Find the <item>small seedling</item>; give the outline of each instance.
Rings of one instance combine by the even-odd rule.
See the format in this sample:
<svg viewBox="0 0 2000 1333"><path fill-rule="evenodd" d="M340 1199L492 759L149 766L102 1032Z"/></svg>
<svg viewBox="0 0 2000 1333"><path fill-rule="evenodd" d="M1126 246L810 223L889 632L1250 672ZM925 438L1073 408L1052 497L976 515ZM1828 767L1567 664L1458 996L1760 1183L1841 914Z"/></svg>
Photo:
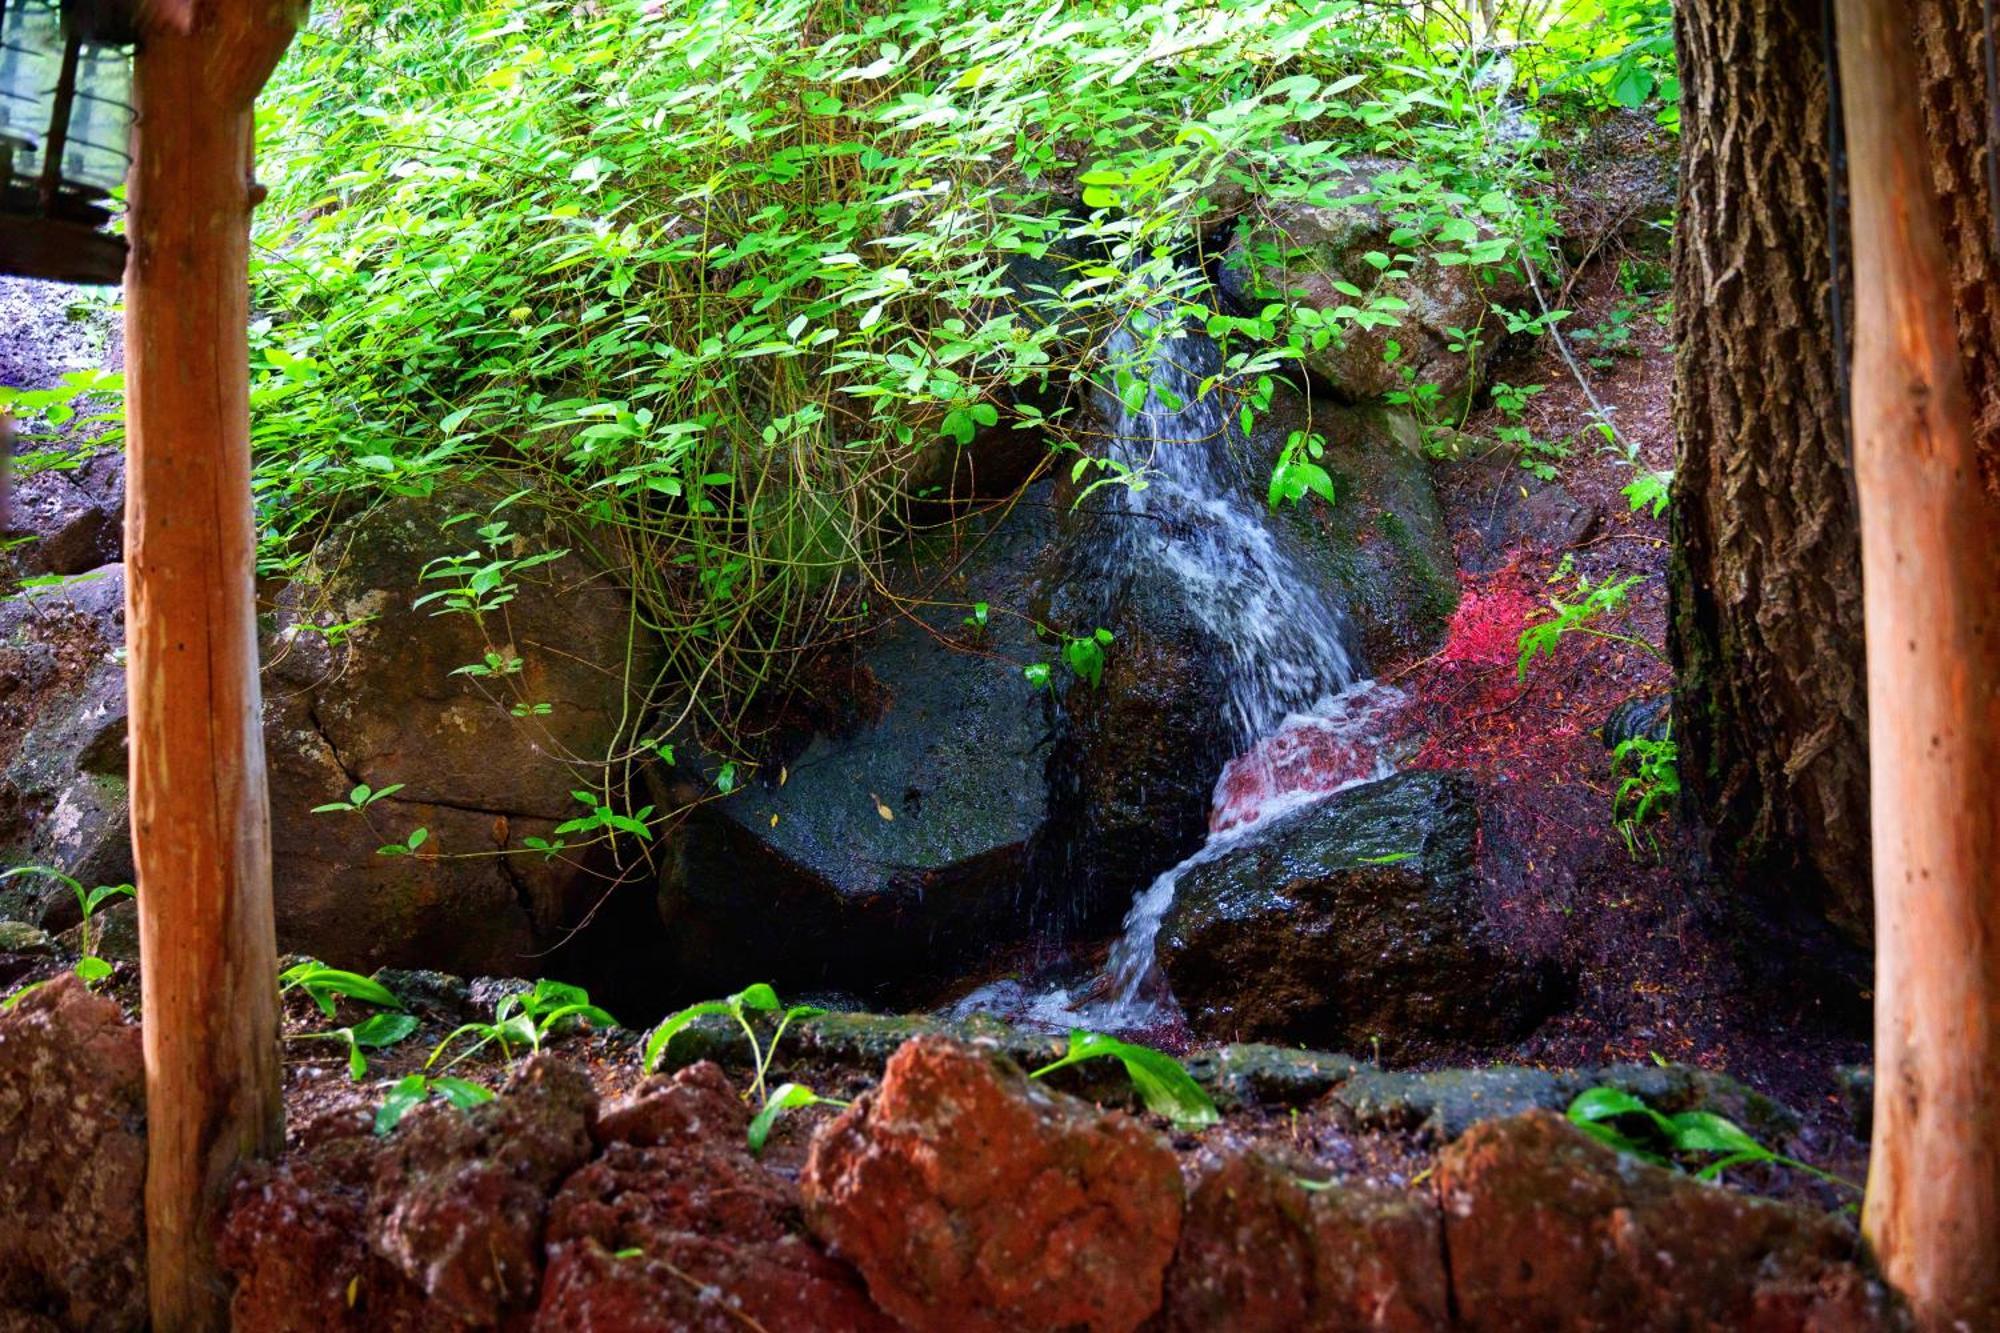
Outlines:
<svg viewBox="0 0 2000 1333"><path fill-rule="evenodd" d="M391 843L378 848L377 854L387 857L413 856L425 845L429 837L429 830L422 825L412 830L403 843Z"/></svg>
<svg viewBox="0 0 2000 1333"><path fill-rule="evenodd" d="M409 1111L432 1095L439 1096L455 1108L466 1109L493 1100L494 1094L490 1089L460 1078L412 1073L394 1084L374 1116L373 1129L378 1137L391 1133Z"/></svg>
<svg viewBox="0 0 2000 1333"><path fill-rule="evenodd" d="M529 992L504 996L496 1003L493 1023L468 1023L452 1031L434 1049L424 1068L430 1069L459 1038L472 1035L478 1039L446 1064L447 1069L497 1041L505 1058L512 1060L516 1046L537 1053L546 1038L561 1025L581 1019L602 1027L617 1027L616 1020L607 1011L591 1003L586 990L544 977Z"/></svg>
<svg viewBox="0 0 2000 1333"><path fill-rule="evenodd" d="M96 954L101 941L95 930L94 918L102 906L113 898L136 896L131 884L102 885L86 890L78 880L51 867L31 865L18 867L0 874L0 881L26 875L37 875L59 881L72 891L80 911L79 942L79 958L73 970L89 987L111 975L114 967ZM9 1000L9 1007L28 992L24 989Z"/></svg>
<svg viewBox="0 0 2000 1333"><path fill-rule="evenodd" d="M293 1040L336 1040L345 1042L348 1050L348 1065L351 1079L358 1082L367 1074L368 1064L363 1050L388 1048L410 1036L418 1026L418 1018L407 1013L379 1012L354 1025L325 1032L295 1034Z"/></svg>
<svg viewBox="0 0 2000 1333"><path fill-rule="evenodd" d="M806 1086L798 1083L786 1083L773 1090L761 1109L749 1124L747 1136L748 1145L753 1155L760 1155L775 1124L786 1112L815 1105L827 1105L846 1108L851 1102L822 1096Z"/></svg>
<svg viewBox="0 0 2000 1333"><path fill-rule="evenodd" d="M1732 1121L1708 1111L1692 1110L1664 1116L1633 1095L1616 1088L1601 1086L1586 1090L1573 1100L1566 1115L1583 1132L1615 1149L1661 1166L1677 1166L1676 1157L1709 1155L1716 1158L1694 1172L1698 1180L1714 1181L1726 1170L1736 1166L1768 1162L1797 1169L1825 1181L1859 1191L1860 1185L1770 1150Z"/></svg>
<svg viewBox="0 0 2000 1333"><path fill-rule="evenodd" d="M783 1006L771 985L759 983L718 1001L698 1003L670 1015L651 1033L645 1046L643 1067L650 1073L657 1070L674 1036L700 1017L729 1015L743 1031L750 1046L754 1071L751 1092L762 1109L767 1109L771 1100L766 1091L766 1077L780 1040L793 1021L820 1016L827 1011L810 1005ZM767 1045L761 1041L747 1015L753 1012L781 1015Z"/></svg>
<svg viewBox="0 0 2000 1333"><path fill-rule="evenodd" d="M358 812L367 808L377 802L393 795L404 788L405 784L397 783L376 790L365 784L360 784L352 789L347 800L323 804L313 808L313 813Z"/></svg>
<svg viewBox="0 0 2000 1333"><path fill-rule="evenodd" d="M303 989L327 1018L335 1016L335 999L344 997L381 1008L401 1010L402 1002L396 995L378 982L353 972L329 968L315 960L307 959L282 972L279 978L281 994L292 989Z"/></svg>
<svg viewBox="0 0 2000 1333"><path fill-rule="evenodd" d="M1090 1059L1115 1058L1121 1062L1146 1108L1184 1128L1197 1128L1217 1124L1220 1118L1213 1101L1177 1060L1157 1050L1080 1029L1071 1031L1065 1055L1028 1075L1038 1079L1052 1072Z"/></svg>

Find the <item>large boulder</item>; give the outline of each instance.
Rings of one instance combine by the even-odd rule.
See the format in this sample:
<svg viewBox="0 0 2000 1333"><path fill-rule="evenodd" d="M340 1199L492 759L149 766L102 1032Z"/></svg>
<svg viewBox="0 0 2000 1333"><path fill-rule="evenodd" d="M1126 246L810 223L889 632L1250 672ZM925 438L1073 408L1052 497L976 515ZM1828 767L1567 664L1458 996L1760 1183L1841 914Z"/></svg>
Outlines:
<svg viewBox="0 0 2000 1333"><path fill-rule="evenodd" d="M878 1086L816 1135L801 1186L809 1224L834 1252L859 1268L876 1303L911 1330L1132 1330L1152 1316L1162 1300L1162 1282L1180 1230L1184 1192L1175 1155L1163 1139L1120 1112L1107 1112L1031 1083L1010 1061L943 1038L918 1038L892 1057Z"/></svg>
<svg viewBox="0 0 2000 1333"><path fill-rule="evenodd" d="M1203 1179L1190 1201L1167 1291L1164 1327L1172 1333L1301 1333L1427 1333L1451 1324L1440 1216L1430 1195L1357 1186L1309 1184L1298 1171L1255 1151L1230 1156Z"/></svg>
<svg viewBox="0 0 2000 1333"><path fill-rule="evenodd" d="M1079 560L1052 599L1052 618L1071 632L1086 635L1101 627L1111 631L1100 682L1067 681L1049 769L1056 798L1036 869L1036 883L1060 892L1061 921L1072 928L1100 933L1113 927L1139 891L1158 874L1197 850L1204 838L1216 779L1239 745L1228 711L1229 648L1190 608L1187 591L1161 562L1139 561L1115 568L1091 567ZM1071 535L1070 550L1083 551L1102 536L1087 532ZM1104 517L1094 523L1142 521L1131 517Z"/></svg>
<svg viewBox="0 0 2000 1333"><path fill-rule="evenodd" d="M54 586L39 587L0 604L0 866L38 864L61 869L88 886L131 882L124 673L124 568L114 564ZM0 883L0 914L59 930L78 920L73 896L55 880L23 877Z"/></svg>
<svg viewBox="0 0 2000 1333"><path fill-rule="evenodd" d="M146 1160L144 1133L144 1064L140 1031L111 1000L90 993L75 977L64 975L30 993L0 1015L0 1181L0 1326L12 1315L39 1314L71 1329L134 1330L146 1327L143 1191Z"/></svg>
<svg viewBox="0 0 2000 1333"><path fill-rule="evenodd" d="M1624 1333L1676 1333L1691 1329L1754 1329L1777 1333L1857 1333L1903 1327L1886 1293L1867 1273L1855 1233L1830 1216L1704 1183L1621 1154L1582 1135L1555 1113L1540 1111L1476 1126L1442 1153L1436 1169L1459 1325L1476 1333L1524 1333L1552 1329L1616 1329Z"/></svg>
<svg viewBox="0 0 2000 1333"><path fill-rule="evenodd" d="M478 615L417 601L455 586L434 562L472 552L480 565L570 548L570 537L523 505L503 511L510 534L497 540L473 531L498 496L464 490L428 500L396 499L333 529L279 597L265 652L265 738L270 771L276 911L280 946L345 967L430 966L468 974L533 974L538 953L577 921L606 888L580 845L553 859L524 850L525 839L554 840L556 824L587 812L571 793L603 790L605 763L626 742L656 659L622 589L578 553L506 575L512 598ZM360 811L314 813L316 807L342 802L360 784L394 793ZM420 828L428 831L413 855L382 855Z"/></svg>
<svg viewBox="0 0 2000 1333"><path fill-rule="evenodd" d="M1185 869L1159 938L1158 959L1197 1034L1358 1050L1377 1042L1401 1059L1459 1040L1501 1041L1518 1036L1547 1012L1558 991L1551 970L1504 944L1482 890L1478 864L1479 819L1474 782L1460 773L1413 771L1349 789L1256 827L1232 847Z"/></svg>
<svg viewBox="0 0 2000 1333"><path fill-rule="evenodd" d="M875 990L921 966L945 966L1028 930L1020 896L1031 852L1048 814L1049 695L1023 679L1023 668L1048 656L1029 614L1038 563L1053 528L1045 491L1037 490L998 524L969 527L955 576L818 673L815 724L725 795L716 794L720 764L684 746L663 807L697 802L672 850L659 898L671 974L693 989L735 989L754 977L770 977L794 989L823 985ZM949 549L927 547L920 559L951 561ZM965 624L977 603L985 603L985 624Z"/></svg>
<svg viewBox="0 0 2000 1333"><path fill-rule="evenodd" d="M1377 267L1367 256L1390 257L1408 252L1412 245L1398 231L1408 227L1429 181L1411 164L1387 158L1353 158L1315 199L1272 203L1239 228L1222 261L1219 281L1236 305L1254 311L1278 300L1325 312L1390 296L1408 307L1373 327L1348 326L1324 348L1309 350L1304 363L1337 395L1351 402L1375 401L1405 388L1405 372L1440 404L1465 403L1483 382L1489 353L1502 334L1477 268L1467 263L1443 264L1427 255L1402 266ZM1339 289L1342 285L1361 291L1360 298ZM1401 353L1390 360L1391 342Z"/></svg>

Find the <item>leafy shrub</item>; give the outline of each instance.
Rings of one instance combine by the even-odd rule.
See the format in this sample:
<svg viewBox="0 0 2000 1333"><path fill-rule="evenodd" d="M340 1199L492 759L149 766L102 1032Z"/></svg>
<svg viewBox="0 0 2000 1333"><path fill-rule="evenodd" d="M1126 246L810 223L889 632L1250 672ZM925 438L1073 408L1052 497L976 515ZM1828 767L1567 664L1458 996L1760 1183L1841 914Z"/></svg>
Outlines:
<svg viewBox="0 0 2000 1333"><path fill-rule="evenodd" d="M1306 350L1382 315L1363 301L1325 315L1278 298L1248 320L1212 311L1199 273L1179 260L1230 192L1273 203L1324 198L1345 155L1392 154L1415 163L1384 201L1411 264L1432 252L1491 268L1548 232L1530 144L1491 133L1505 86L1482 76L1491 59L1440 50L1430 32L1373 9L1229 0L1210 6L1065 4L1033 23L1007 5L608 0L604 3L360 0L303 33L265 100L271 203L261 211L253 355L257 478L267 571L288 568L328 517L384 494L427 493L452 477L498 468L630 583L667 652L661 703L726 738L757 694L780 687L816 635L848 632L893 543L951 455L986 433L1024 429L1103 468L1102 445L1065 408L1087 384L1146 388L1140 368L1184 319L1200 320L1225 346L1224 377L1202 387L1242 411ZM462 609L497 609L513 562L547 554L482 546L433 571ZM1274 496L1326 495L1312 440L1298 439L1280 462ZM1130 322L1141 333L1128 358L1101 365L1093 349L1107 329Z"/></svg>

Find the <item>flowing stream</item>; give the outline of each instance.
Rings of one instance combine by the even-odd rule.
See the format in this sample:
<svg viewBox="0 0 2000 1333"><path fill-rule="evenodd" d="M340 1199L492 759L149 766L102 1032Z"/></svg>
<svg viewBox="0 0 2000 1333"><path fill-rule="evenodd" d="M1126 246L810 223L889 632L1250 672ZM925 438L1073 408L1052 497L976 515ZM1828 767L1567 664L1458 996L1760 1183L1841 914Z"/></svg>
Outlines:
<svg viewBox="0 0 2000 1333"><path fill-rule="evenodd" d="M1035 991L1012 981L984 987L960 1000L953 1013L996 1012L1021 1022L1130 1031L1169 1022L1178 1014L1155 960L1155 943L1182 875L1245 842L1268 821L1347 786L1389 775L1375 742L1374 725L1400 697L1393 689L1362 679L1349 619L1327 589L1294 559L1262 500L1262 485L1243 462L1221 393L1199 391L1221 371L1221 352L1203 330L1166 332L1146 361L1139 361L1146 328L1118 330L1104 348L1115 384L1128 386L1143 375L1145 395L1100 389L1098 409L1111 434L1108 456L1145 475L1144 488L1114 486L1127 517L1110 525L1097 559L1107 568L1148 567L1167 572L1186 612L1227 651L1227 715L1237 752L1218 780L1207 842L1189 858L1161 874L1133 903L1102 978L1081 993L1061 984Z"/></svg>

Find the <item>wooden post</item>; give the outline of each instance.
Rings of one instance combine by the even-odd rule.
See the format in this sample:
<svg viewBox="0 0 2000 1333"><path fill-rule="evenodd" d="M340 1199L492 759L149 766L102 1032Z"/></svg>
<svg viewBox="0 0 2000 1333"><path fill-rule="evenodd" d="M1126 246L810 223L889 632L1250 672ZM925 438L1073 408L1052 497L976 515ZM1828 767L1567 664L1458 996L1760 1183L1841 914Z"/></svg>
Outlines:
<svg viewBox="0 0 2000 1333"><path fill-rule="evenodd" d="M1862 531L1869 698L1877 955L1874 1144L1863 1227L1887 1278L1907 1297L1923 1330L2000 1328L2000 510L1982 488L1953 315L1953 294L1916 96L1919 87L1906 0L1839 0L1841 69L1850 152L1857 311L1853 375L1854 449Z"/></svg>
<svg viewBox="0 0 2000 1333"><path fill-rule="evenodd" d="M216 1265L214 1245L230 1179L239 1163L281 1147L282 1121L268 821L253 595L254 543L248 434L247 275L254 99L289 40L297 13L271 0L185 0L153 7L134 72L135 152L129 192L127 625L133 839L138 876L148 1114L147 1254L153 1327L163 1333L226 1328L228 1292Z"/></svg>

